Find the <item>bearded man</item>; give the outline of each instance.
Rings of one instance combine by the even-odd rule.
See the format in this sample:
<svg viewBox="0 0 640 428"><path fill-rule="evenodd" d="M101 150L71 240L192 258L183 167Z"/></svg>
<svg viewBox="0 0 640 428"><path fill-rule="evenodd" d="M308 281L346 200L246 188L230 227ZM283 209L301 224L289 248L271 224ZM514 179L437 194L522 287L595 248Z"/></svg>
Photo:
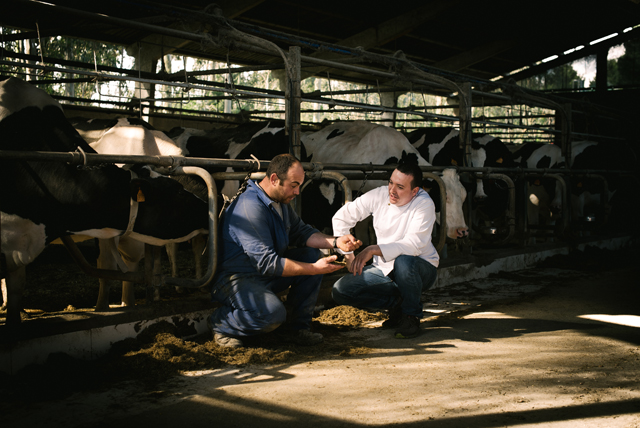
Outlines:
<svg viewBox="0 0 640 428"><path fill-rule="evenodd" d="M293 155L283 154L275 157L269 164L265 177L260 182L249 180L246 191L236 198L225 211L220 226L220 240L218 260L218 271L213 281L212 299L221 304L208 319L208 324L213 333L214 339L220 346L236 348L244 346L241 338L272 331L279 327L278 336L284 340L301 345L314 345L323 342L322 335L309 330L323 275L337 271L344 266L334 263L338 256L321 257L320 249L339 249L343 251L353 251L362 244L349 233L339 237L325 235L302 221L289 204L300 192L305 176L301 163ZM291 312L287 321L287 309L277 294L290 288L286 300Z"/></svg>

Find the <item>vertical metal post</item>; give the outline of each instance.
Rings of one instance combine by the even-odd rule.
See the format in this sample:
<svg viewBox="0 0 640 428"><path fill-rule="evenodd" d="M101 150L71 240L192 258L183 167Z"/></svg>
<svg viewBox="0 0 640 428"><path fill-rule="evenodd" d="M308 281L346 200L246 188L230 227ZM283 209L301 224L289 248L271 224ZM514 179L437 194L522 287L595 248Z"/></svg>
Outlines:
<svg viewBox="0 0 640 428"><path fill-rule="evenodd" d="M562 117L561 122L561 144L562 152L565 158L566 167L569 168L572 166L571 157L572 153L571 142L571 132L572 110L572 106L569 102L563 105L563 110L564 114L560 115L556 114L556 118Z"/></svg>
<svg viewBox="0 0 640 428"><path fill-rule="evenodd" d="M300 116L301 94L301 52L298 46L293 46L289 48L288 61L285 65L286 70L285 109L285 132L288 137L289 143L290 153L301 161L301 125ZM294 203L294 208L297 214L301 215L301 196L297 196Z"/></svg>
<svg viewBox="0 0 640 428"><path fill-rule="evenodd" d="M528 207L531 202L530 201L528 196L529 194L529 183L526 177L522 175L524 191L523 193L525 196L522 201L523 203L523 225L522 234L523 240L522 245L526 247L529 243L530 234L529 219L529 214Z"/></svg>
<svg viewBox="0 0 640 428"><path fill-rule="evenodd" d="M285 125L290 144L290 153L300 160L301 154L301 144L300 140L301 132L300 109L301 101L301 52L299 47L295 46L289 49L288 61L286 76L286 87L285 96L286 102L285 111Z"/></svg>
<svg viewBox="0 0 640 428"><path fill-rule="evenodd" d="M597 51L596 57L596 93L602 95L606 93L608 85L608 62L607 58L608 54L608 48L602 48Z"/></svg>
<svg viewBox="0 0 640 428"><path fill-rule="evenodd" d="M459 110L460 122L460 146L463 150L463 166L467 167L471 165L471 148L472 134L471 119L472 115L471 98L471 85L469 81L462 84L461 92L459 94L459 104L461 108Z"/></svg>
<svg viewBox="0 0 640 428"><path fill-rule="evenodd" d="M397 100L400 93L396 92L381 92L380 95L380 102L381 106L386 107L397 108ZM390 127L395 128L397 115L396 112L383 112L381 116L383 120L379 124Z"/></svg>
<svg viewBox="0 0 640 428"><path fill-rule="evenodd" d="M460 121L460 144L463 151L463 166L467 167L471 165L472 128L471 123L472 114L471 83L465 82L462 85L459 95L459 104L461 107L459 111ZM468 196L466 201L467 211L467 225L469 232L469 238L473 238L473 203L472 198ZM471 253L471 246L465 246L463 251ZM470 174L472 177L472 183L475 182L474 178L474 174Z"/></svg>

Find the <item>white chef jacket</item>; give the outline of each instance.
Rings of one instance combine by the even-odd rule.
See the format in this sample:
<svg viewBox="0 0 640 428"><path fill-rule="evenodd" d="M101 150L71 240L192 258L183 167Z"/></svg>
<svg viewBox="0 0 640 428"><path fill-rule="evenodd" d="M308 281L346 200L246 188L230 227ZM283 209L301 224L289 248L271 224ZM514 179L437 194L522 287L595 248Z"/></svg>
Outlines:
<svg viewBox="0 0 640 428"><path fill-rule="evenodd" d="M350 233L350 229L358 222L373 214L373 223L378 245L382 253L382 257L374 256L373 265L382 270L385 275L393 270L394 259L401 255L407 255L418 256L437 267L439 263L439 256L432 242L432 234L435 221L435 206L428 193L421 188L411 201L400 207L390 203L388 192L388 186L381 186L366 193L340 208L332 218L334 236L340 236Z"/></svg>

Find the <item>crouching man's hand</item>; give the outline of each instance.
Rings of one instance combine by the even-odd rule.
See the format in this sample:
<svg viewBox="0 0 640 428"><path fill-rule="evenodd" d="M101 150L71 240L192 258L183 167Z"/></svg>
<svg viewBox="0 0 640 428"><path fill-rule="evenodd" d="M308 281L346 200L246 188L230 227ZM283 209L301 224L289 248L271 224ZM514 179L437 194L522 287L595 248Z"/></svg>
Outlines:
<svg viewBox="0 0 640 428"><path fill-rule="evenodd" d="M341 251L346 252L352 252L359 248L362 244L362 241L357 239L351 234L341 236L336 239L336 245Z"/></svg>
<svg viewBox="0 0 640 428"><path fill-rule="evenodd" d="M332 273L341 269L345 267L345 263L343 262L341 263L337 262L338 256L336 255L331 255L331 256L320 258L314 265L318 270L317 274L325 274Z"/></svg>

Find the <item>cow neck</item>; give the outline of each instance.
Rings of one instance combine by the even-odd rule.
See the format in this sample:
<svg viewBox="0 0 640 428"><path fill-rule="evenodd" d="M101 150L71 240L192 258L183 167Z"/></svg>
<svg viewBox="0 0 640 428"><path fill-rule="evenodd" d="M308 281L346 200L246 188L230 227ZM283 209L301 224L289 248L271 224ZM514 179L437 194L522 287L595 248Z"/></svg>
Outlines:
<svg viewBox="0 0 640 428"><path fill-rule="evenodd" d="M138 201L130 197L130 206L129 221L127 227L125 231L121 236L121 238L127 237L132 233L135 222L137 217L139 204ZM129 170L132 180L137 178L137 174L133 170Z"/></svg>
<svg viewBox="0 0 640 428"><path fill-rule="evenodd" d="M125 273L129 271L129 269L125 263L118 250L118 246L115 239L107 239L107 245L108 249L120 270ZM123 234L119 236L119 240L125 238L131 234L138 214L138 201L133 198L130 198L130 210L127 228ZM133 170L129 170L132 179L137 178L137 175Z"/></svg>

